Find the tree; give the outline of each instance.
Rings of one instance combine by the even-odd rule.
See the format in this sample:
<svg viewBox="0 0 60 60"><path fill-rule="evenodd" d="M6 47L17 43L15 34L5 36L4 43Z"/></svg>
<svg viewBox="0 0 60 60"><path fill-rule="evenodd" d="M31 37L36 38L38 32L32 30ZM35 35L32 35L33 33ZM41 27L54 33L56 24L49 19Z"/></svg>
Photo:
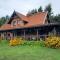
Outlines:
<svg viewBox="0 0 60 60"><path fill-rule="evenodd" d="M45 10L43 11L48 12L49 18L50 23L51 22L52 16L52 9L51 4L48 4L45 8Z"/></svg>
<svg viewBox="0 0 60 60"><path fill-rule="evenodd" d="M41 5L38 9L38 12L42 12L43 10Z"/></svg>
<svg viewBox="0 0 60 60"><path fill-rule="evenodd" d="M29 11L28 10L27 16L31 16L31 12Z"/></svg>
<svg viewBox="0 0 60 60"><path fill-rule="evenodd" d="M7 14L5 18L7 20L9 20L10 18Z"/></svg>
<svg viewBox="0 0 60 60"><path fill-rule="evenodd" d="M30 16L36 13L37 13L37 9L34 9L30 11L27 13L27 16Z"/></svg>
<svg viewBox="0 0 60 60"><path fill-rule="evenodd" d="M1 17L0 20L0 26L4 24L8 19L9 21L9 16L8 15L5 17Z"/></svg>
<svg viewBox="0 0 60 60"><path fill-rule="evenodd" d="M6 20L5 17L1 17L0 20L0 26L4 24Z"/></svg>
<svg viewBox="0 0 60 60"><path fill-rule="evenodd" d="M60 14L59 14L55 16L54 15L50 16L50 22L53 23L60 23Z"/></svg>
<svg viewBox="0 0 60 60"><path fill-rule="evenodd" d="M37 13L37 11L38 10L34 9L33 10L32 9L30 13L33 14Z"/></svg>
<svg viewBox="0 0 60 60"><path fill-rule="evenodd" d="M46 6L44 11L47 11L49 16L51 16L52 12L52 8L50 3L49 5Z"/></svg>
<svg viewBox="0 0 60 60"><path fill-rule="evenodd" d="M60 23L60 14L59 13L58 15L54 16L54 20L53 18L54 22L56 22Z"/></svg>

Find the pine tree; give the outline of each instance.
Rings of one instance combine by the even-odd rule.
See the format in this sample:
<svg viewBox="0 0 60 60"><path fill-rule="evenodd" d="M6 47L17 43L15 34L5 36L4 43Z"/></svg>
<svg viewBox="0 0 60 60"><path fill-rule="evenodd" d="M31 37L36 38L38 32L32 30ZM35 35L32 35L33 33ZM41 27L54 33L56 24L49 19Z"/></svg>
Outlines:
<svg viewBox="0 0 60 60"><path fill-rule="evenodd" d="M38 12L42 12L43 10L41 5L38 9Z"/></svg>

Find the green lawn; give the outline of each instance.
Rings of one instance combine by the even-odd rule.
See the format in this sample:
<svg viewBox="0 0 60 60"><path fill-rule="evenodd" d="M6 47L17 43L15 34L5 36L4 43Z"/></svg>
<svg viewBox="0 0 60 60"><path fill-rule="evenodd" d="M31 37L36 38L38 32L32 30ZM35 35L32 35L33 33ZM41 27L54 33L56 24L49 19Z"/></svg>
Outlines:
<svg viewBox="0 0 60 60"><path fill-rule="evenodd" d="M8 45L8 43L5 44L1 43L0 46L0 60L60 60L60 49L53 49L40 46L36 45L32 45L31 47L31 45L27 46L29 45L17 46L13 47Z"/></svg>

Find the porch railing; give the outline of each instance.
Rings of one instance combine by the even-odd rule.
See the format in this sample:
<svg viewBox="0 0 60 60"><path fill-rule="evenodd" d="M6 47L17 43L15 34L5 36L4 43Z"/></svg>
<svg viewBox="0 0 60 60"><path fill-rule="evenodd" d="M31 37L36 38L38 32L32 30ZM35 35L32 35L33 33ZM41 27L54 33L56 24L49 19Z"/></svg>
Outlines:
<svg viewBox="0 0 60 60"><path fill-rule="evenodd" d="M39 36L35 35L27 35L23 36L23 35L19 37L21 37L27 40L38 40L43 39L43 40L47 37L49 36L47 35L37 35Z"/></svg>

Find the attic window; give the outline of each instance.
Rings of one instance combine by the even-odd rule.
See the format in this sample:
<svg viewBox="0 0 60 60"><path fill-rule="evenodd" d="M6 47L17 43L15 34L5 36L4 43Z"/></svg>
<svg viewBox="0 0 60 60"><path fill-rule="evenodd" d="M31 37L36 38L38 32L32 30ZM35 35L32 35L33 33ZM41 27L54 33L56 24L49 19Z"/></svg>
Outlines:
<svg viewBox="0 0 60 60"><path fill-rule="evenodd" d="M16 26L16 21L13 21L13 26Z"/></svg>
<svg viewBox="0 0 60 60"><path fill-rule="evenodd" d="M18 24L23 24L23 21L18 20Z"/></svg>

